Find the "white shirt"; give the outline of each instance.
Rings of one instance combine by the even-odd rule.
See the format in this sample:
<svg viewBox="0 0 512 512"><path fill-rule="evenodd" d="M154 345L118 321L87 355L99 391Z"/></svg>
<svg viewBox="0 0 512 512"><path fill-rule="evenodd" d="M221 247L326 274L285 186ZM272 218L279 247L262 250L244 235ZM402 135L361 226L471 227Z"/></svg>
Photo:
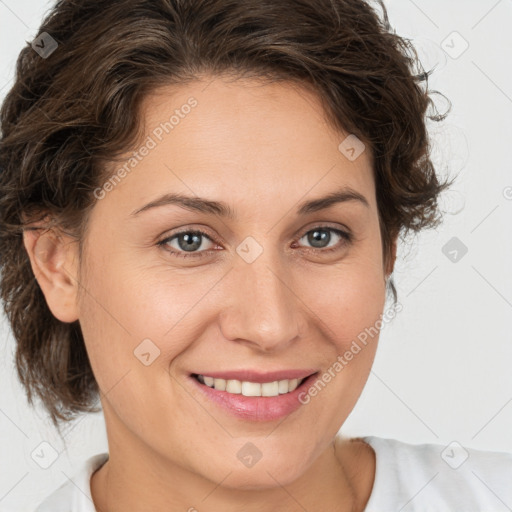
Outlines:
<svg viewBox="0 0 512 512"><path fill-rule="evenodd" d="M438 444L412 444L392 439L367 436L360 438L372 446L376 454L376 469L374 483L370 497L364 512L502 512L512 509L512 453L487 451L465 448L454 442L446 447ZM92 473L108 459L108 453L102 453L89 458L77 472L72 480L65 483L41 503L35 512L96 512L91 496L90 481Z"/></svg>

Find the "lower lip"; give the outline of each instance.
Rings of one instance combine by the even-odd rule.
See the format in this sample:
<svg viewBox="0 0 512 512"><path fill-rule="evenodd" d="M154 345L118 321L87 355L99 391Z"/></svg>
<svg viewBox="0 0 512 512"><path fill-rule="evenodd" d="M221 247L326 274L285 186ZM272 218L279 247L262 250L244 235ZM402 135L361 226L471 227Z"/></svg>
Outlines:
<svg viewBox="0 0 512 512"><path fill-rule="evenodd" d="M294 391L273 397L248 397L241 394L234 394L217 390L201 383L193 376L189 377L202 393L227 412L239 418L254 421L270 421L279 419L287 416L299 408L302 404L299 400L299 396L304 390L308 388L315 379L317 374L313 374L304 380Z"/></svg>

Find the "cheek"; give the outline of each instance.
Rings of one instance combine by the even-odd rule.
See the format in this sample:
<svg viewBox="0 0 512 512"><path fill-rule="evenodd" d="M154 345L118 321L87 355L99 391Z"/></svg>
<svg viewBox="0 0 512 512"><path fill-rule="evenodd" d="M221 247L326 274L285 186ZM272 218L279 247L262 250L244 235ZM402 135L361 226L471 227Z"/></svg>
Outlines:
<svg viewBox="0 0 512 512"><path fill-rule="evenodd" d="M317 324L322 331L319 337L317 352L326 354L323 358L324 365L316 381L304 393L299 400L311 409L318 425L322 425L327 436L336 431L353 409L367 381L375 357L380 331L382 314L385 301L385 287L382 274L374 267L368 266L352 272L346 271L326 282L324 292L316 298L312 309L319 314Z"/></svg>
<svg viewBox="0 0 512 512"><path fill-rule="evenodd" d="M343 291L337 294L339 307L330 306L329 315L324 321L328 327L331 337L329 338L335 350L335 354L331 355L327 363L325 380L331 382L330 376L336 383L332 389L344 388L345 404L349 395L354 399L349 402L354 404L368 377L375 356L380 330L380 321L383 309L385 291L383 286L369 286L365 287L361 281L355 282L345 282Z"/></svg>
<svg viewBox="0 0 512 512"><path fill-rule="evenodd" d="M199 291L185 285L182 280L164 279L150 268L142 269L138 263L122 257L112 249L111 257L106 257L108 250L88 255L88 271L84 285L85 289L80 310L80 322L92 367L99 385L105 391L111 388L127 372L134 374L144 373L140 380L147 381L149 368L158 369L160 374L168 372L163 362L172 359L183 350L186 338L182 331L187 313L200 298Z"/></svg>
<svg viewBox="0 0 512 512"><path fill-rule="evenodd" d="M88 285L88 292L82 312L81 324L91 365L98 384L109 406L103 410L113 424L120 419L134 431L150 432L153 422L157 420L168 426L172 421L162 415L162 402L175 403L180 390L179 386L174 386L168 368L176 357L187 348L190 339L184 328L188 323L182 320L197 299L189 288L156 279L150 272L136 272L126 264L118 266L114 260L107 264L93 266Z"/></svg>
<svg viewBox="0 0 512 512"><path fill-rule="evenodd" d="M361 333L375 325L383 311L386 297L386 288L380 255L377 244L372 243L373 250L361 251L346 259L336 268L326 269L308 273L308 282L304 284L304 293L307 297L313 311L318 315L325 327L325 336L337 346L338 352L345 351L352 341Z"/></svg>

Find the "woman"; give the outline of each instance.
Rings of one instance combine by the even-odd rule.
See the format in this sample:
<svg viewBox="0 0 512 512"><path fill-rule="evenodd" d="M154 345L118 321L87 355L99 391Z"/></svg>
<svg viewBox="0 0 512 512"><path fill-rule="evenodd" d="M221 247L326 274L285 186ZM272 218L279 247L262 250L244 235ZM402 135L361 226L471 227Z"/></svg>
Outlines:
<svg viewBox="0 0 512 512"><path fill-rule="evenodd" d="M384 20L363 0L194 0L62 1L58 2L41 26L38 38L20 53L16 80L2 107L0 207L2 268L1 293L17 343L16 366L29 398L40 397L56 426L93 407L101 399L110 451L88 459L71 480L49 495L37 511L136 511L327 510L348 511L427 510L491 510L497 499L488 489L476 487L468 472L449 467L440 455L441 445L415 445L374 437L345 439L337 434L364 389L374 358L388 292L397 300L392 274L399 234L438 225L437 196L451 184L440 180L430 160L425 115L432 98L419 85L428 75L414 72L414 48L390 30L383 4ZM502 475L510 473L512 455L470 450L472 464L491 464L496 478L493 491L506 501L512 499Z"/></svg>

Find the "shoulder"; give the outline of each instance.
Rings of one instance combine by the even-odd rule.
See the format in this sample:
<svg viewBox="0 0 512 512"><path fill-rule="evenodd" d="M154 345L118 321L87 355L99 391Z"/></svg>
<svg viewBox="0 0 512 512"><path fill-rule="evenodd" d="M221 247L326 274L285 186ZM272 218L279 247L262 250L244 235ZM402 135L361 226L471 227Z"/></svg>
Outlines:
<svg viewBox="0 0 512 512"><path fill-rule="evenodd" d="M364 442L374 449L376 461L374 485L365 512L384 512L388 510L427 511L432 510L437 512L459 510L477 511L492 510L507 510L512 504L512 453L480 450L466 447L455 441L446 445L430 443L414 444L399 441L395 439L366 436L355 440Z"/></svg>
<svg viewBox="0 0 512 512"><path fill-rule="evenodd" d="M65 482L56 490L51 494L36 508L34 512L95 512L90 489L90 479L93 472L100 468L108 458L108 453L100 453L89 458L78 468L71 479Z"/></svg>

